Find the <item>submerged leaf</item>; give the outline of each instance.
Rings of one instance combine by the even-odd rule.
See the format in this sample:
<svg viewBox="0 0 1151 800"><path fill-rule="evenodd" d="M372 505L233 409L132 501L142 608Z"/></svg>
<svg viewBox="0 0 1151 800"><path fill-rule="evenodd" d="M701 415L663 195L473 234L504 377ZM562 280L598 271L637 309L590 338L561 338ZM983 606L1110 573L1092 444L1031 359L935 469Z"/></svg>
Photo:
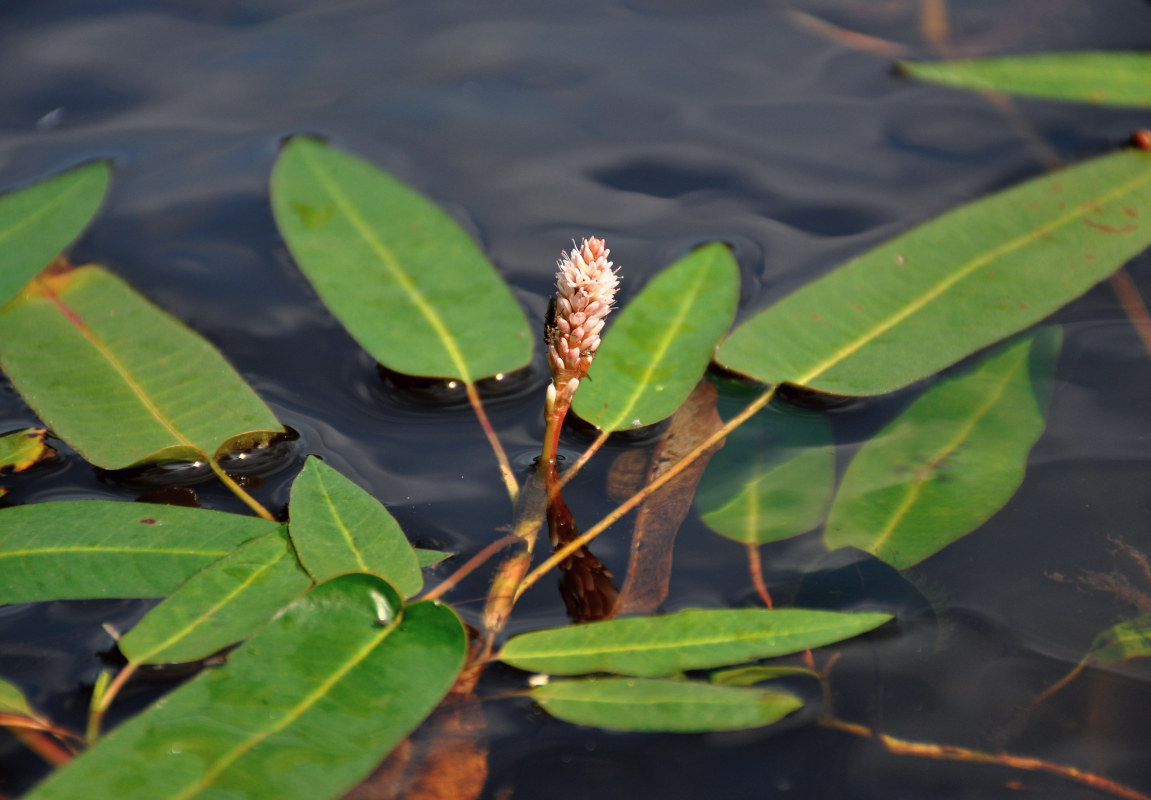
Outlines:
<svg viewBox="0 0 1151 800"><path fill-rule="evenodd" d="M769 384L788 382L843 395L873 395L893 391L936 372L994 342L1034 324L1084 292L1151 244L1151 153L1131 150L1108 155L1050 174L947 213L875 249L776 303L742 324L720 348L717 359L722 365Z"/></svg>
<svg viewBox="0 0 1151 800"><path fill-rule="evenodd" d="M531 354L532 338L523 313L500 276L468 235L445 213L416 192L370 164L313 138L295 137L286 143L272 174L271 194L276 223L296 262L331 311L366 351L390 370L408 374L461 379L467 382L526 366Z"/></svg>
<svg viewBox="0 0 1151 800"><path fill-rule="evenodd" d="M312 583L311 579L299 566L282 528L251 541L197 573L151 611L118 642L119 650L134 664L178 663L199 660L251 635Z"/></svg>
<svg viewBox="0 0 1151 800"><path fill-rule="evenodd" d="M186 579L245 542L276 529L278 524L254 517L180 507L96 500L82 500L33 504L0 510L0 604L65 599L161 597L172 592Z"/></svg>
<svg viewBox="0 0 1151 800"><path fill-rule="evenodd" d="M18 472L25 470L38 462L54 455L54 450L45 444L46 429L24 429L0 436L0 472L7 470Z"/></svg>
<svg viewBox="0 0 1151 800"><path fill-rule="evenodd" d="M1136 618L1120 623L1100 633L1094 641L1088 654L1089 658L1102 665L1111 666L1131 659L1151 656L1151 614L1146 614Z"/></svg>
<svg viewBox="0 0 1151 800"><path fill-rule="evenodd" d="M203 673L112 732L87 753L53 775L26 796L31 800L102 798L118 800L172 800L197 796L315 800L338 797L363 776L428 714L448 691L463 664L467 642L461 622L448 607L426 601L407 607L389 624L377 618L381 600L399 609L400 598L384 581L369 575L347 575L322 584L298 599L229 658L227 665Z"/></svg>
<svg viewBox="0 0 1151 800"><path fill-rule="evenodd" d="M713 460L701 483L696 500L701 519L709 528L730 539L746 544L761 544L802 534L818 526L826 513L834 488L834 449L830 426L825 415L772 405L762 411L730 435L724 448Z"/></svg>
<svg viewBox="0 0 1151 800"><path fill-rule="evenodd" d="M291 537L302 564L317 582L343 573L360 572L376 574L388 580L407 598L417 594L424 583L417 557L396 521L383 505L360 487L312 455L293 483L289 508Z"/></svg>
<svg viewBox="0 0 1151 800"><path fill-rule="evenodd" d="M245 443L282 432L273 413L213 346L100 267L89 266L42 275L0 311L0 363L23 397L52 430L91 463L107 469L119 469L148 461L211 458L242 439Z"/></svg>
<svg viewBox="0 0 1151 800"><path fill-rule="evenodd" d="M687 610L660 617L635 617L525 633L510 639L498 656L500 660L524 670L560 675L608 672L646 677L668 676L687 670L715 667L790 654L848 639L878 627L892 618L886 613L847 613L819 610L791 609L736 609L732 610Z"/></svg>
<svg viewBox="0 0 1151 800"><path fill-rule="evenodd" d="M721 686L699 682L635 678L602 678L598 679L553 681L531 690L530 696L552 715L570 722L615 730L686 733L754 728L774 723L801 707L802 700L791 694L776 690Z"/></svg>
<svg viewBox="0 0 1151 800"><path fill-rule="evenodd" d="M871 553L900 570L912 566L980 526L1009 500L1023 480L1028 453L1044 430L1047 402L1061 339L1058 327L1013 341L971 367L933 385L901 415L862 447L844 475L824 531L828 548L853 546Z"/></svg>
<svg viewBox="0 0 1151 800"><path fill-rule="evenodd" d="M0 307L4 304L72 242L88 224L102 202L109 180L110 170L107 162L100 161L85 165L39 183L0 196Z"/></svg>
<svg viewBox="0 0 1151 800"><path fill-rule="evenodd" d="M626 306L608 330L586 380L581 383L572 405L575 413L602 430L617 431L652 424L672 415L699 381L712 356L716 343L729 330L739 295L739 269L727 246L714 242L701 247L661 272Z"/></svg>
<svg viewBox="0 0 1151 800"><path fill-rule="evenodd" d="M997 91L1049 99L1082 102L1105 105L1151 108L1151 52L1075 52L1024 55L938 62L900 62L900 70L914 78L957 88L985 91Z"/></svg>

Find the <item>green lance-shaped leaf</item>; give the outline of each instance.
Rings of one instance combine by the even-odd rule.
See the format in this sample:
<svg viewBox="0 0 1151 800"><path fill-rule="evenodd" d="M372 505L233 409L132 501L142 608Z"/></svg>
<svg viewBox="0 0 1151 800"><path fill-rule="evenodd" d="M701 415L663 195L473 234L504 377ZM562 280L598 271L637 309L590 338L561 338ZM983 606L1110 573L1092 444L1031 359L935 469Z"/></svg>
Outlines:
<svg viewBox="0 0 1151 800"><path fill-rule="evenodd" d="M1131 659L1151 656L1151 614L1146 614L1136 618L1120 623L1100 633L1094 641L1088 654L1089 659L1106 666L1112 666Z"/></svg>
<svg viewBox="0 0 1151 800"><path fill-rule="evenodd" d="M577 414L603 431L614 431L652 424L672 415L699 381L714 352L715 346L731 325L739 295L739 269L727 246L714 242L701 247L660 273L624 308L605 335L589 373L589 380L583 381L572 405Z"/></svg>
<svg viewBox="0 0 1151 800"><path fill-rule="evenodd" d="M427 716L451 687L465 660L466 638L461 622L448 607L426 601L401 609L399 595L381 579L363 574L341 576L306 593L232 655L225 666L205 672L115 731L27 795L30 800L85 797L94 800L185 800L196 797L318 800L340 797ZM395 613L389 621L380 619L384 606Z"/></svg>
<svg viewBox="0 0 1151 800"><path fill-rule="evenodd" d="M197 573L151 611L119 641L119 648L132 664L178 663L199 660L248 637L271 619L277 612L311 585L313 581L299 566L287 538L286 531L282 528L252 540Z"/></svg>
<svg viewBox="0 0 1151 800"><path fill-rule="evenodd" d="M802 700L791 694L776 690L721 686L701 682L636 678L603 678L599 679L553 681L531 690L530 697L549 713L568 722L622 731L670 732L688 733L756 728L774 723L801 707Z"/></svg>
<svg viewBox="0 0 1151 800"><path fill-rule="evenodd" d="M1024 55L937 62L900 62L900 70L915 78L957 88L985 91L996 91L1051 99L1107 105L1151 108L1151 52L1077 52Z"/></svg>
<svg viewBox="0 0 1151 800"><path fill-rule="evenodd" d="M557 675L577 675L598 671L645 677L666 676L693 669L709 668L795 653L847 639L876 628L892 618L886 613L851 613L797 609L736 609L732 610L687 610L664 616L624 618L522 634L511 639L499 654L499 659L520 669Z"/></svg>
<svg viewBox="0 0 1151 800"><path fill-rule="evenodd" d="M54 451L44 443L46 433L45 429L24 429L0 436L0 473L5 471L20 472L53 455Z"/></svg>
<svg viewBox="0 0 1151 800"><path fill-rule="evenodd" d="M0 714L14 714L31 718L38 718L20 689L6 680L0 680Z"/></svg>
<svg viewBox="0 0 1151 800"><path fill-rule="evenodd" d="M32 278L44 268L82 232L101 205L109 180L109 165L102 161L88 164L28 187L0 196L0 306L8 301Z"/></svg>
<svg viewBox="0 0 1151 800"><path fill-rule="evenodd" d="M792 537L813 529L821 523L831 501L834 485L834 449L830 425L823 414L769 406L727 437L724 447L712 459L697 491L696 504L702 520L709 528L730 539L746 544L760 544Z"/></svg>
<svg viewBox="0 0 1151 800"><path fill-rule="evenodd" d="M523 313L504 282L470 237L449 216L416 192L370 164L310 137L296 137L286 143L273 171L270 196L277 225L297 263L323 301L366 351L388 368L401 373L461 379L467 382L525 366L531 357L532 337Z"/></svg>
<svg viewBox="0 0 1151 800"><path fill-rule="evenodd" d="M419 592L423 584L419 560L396 521L381 503L356 484L312 455L292 485L289 509L291 537L302 564L317 582L343 573L360 572L376 574L388 580L407 598Z"/></svg>
<svg viewBox="0 0 1151 800"><path fill-rule="evenodd" d="M86 500L34 504L0 510L0 604L65 599L161 597L170 593L191 576L245 542L276 529L278 524L253 517L206 510L114 501Z"/></svg>
<svg viewBox="0 0 1151 800"><path fill-rule="evenodd" d="M453 557L454 554L448 552L419 548L414 548L418 563L421 568L435 565Z"/></svg>
<svg viewBox="0 0 1151 800"><path fill-rule="evenodd" d="M893 391L931 374L996 341L1034 324L1082 293L1151 244L1151 153L1131 150L1097 158L959 208L894 239L772 305L737 328L719 350L717 360L725 366L769 384L788 382L844 395L872 395Z"/></svg>
<svg viewBox="0 0 1151 800"><path fill-rule="evenodd" d="M91 463L109 470L151 461L213 458L222 450L282 431L273 413L210 344L100 267L88 266L57 273L46 273L28 284L24 291L0 310L0 364L26 400L51 429Z"/></svg>
<svg viewBox="0 0 1151 800"><path fill-rule="evenodd" d="M1028 453L1044 430L1047 402L1061 338L1057 327L1013 341L971 367L936 384L862 448L848 467L829 515L824 535L828 548L853 546L871 553L900 570L916 564L980 526L1009 500L1023 480Z"/></svg>

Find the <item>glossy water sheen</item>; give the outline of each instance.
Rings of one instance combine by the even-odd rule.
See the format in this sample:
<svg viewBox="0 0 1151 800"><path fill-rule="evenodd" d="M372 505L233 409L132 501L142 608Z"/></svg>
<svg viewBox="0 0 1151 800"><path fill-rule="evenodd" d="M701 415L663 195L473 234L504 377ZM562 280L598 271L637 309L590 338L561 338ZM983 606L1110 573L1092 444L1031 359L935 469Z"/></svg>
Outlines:
<svg viewBox="0 0 1151 800"><path fill-rule="evenodd" d="M1151 121L1146 113L1020 100L1011 115L976 97L894 77L888 58L859 52L804 30L780 3L634 1L547 7L537 4L154 0L39 0L0 8L0 187L17 186L94 158L114 159L115 180L104 212L74 250L75 260L99 260L218 346L299 438L276 445L249 468L267 505L281 508L306 455L313 452L383 501L417 544L471 554L509 520L509 506L489 451L459 389L410 384L380 371L321 306L276 235L265 188L280 140L293 133L318 133L384 167L446 208L479 242L540 330L558 252L582 235L604 235L624 275L621 302L697 242L719 239L732 243L742 274L740 318L909 226L1045 169L1036 141L1067 162L1105 152ZM1066 336L1048 423L1018 495L982 528L916 568L910 581L862 556L820 559L817 535L765 547L768 578L783 603L894 611L899 626L847 647L833 674L837 713L900 736L990 748L1018 708L1075 664L1097 632L1151 604L1151 580L1116 541L1147 551L1151 363L1106 284L1057 314ZM804 715L775 728L710 736L605 733L547 719L521 700L487 703L491 757L487 798L992 798L1096 796L1051 777L885 755L876 745L811 726ZM1091 670L1048 705L1011 749L1092 768L1151 793L1146 744L1151 716L1148 667L1135 661L1111 671ZM26 687L34 703L63 724L81 725L89 687L112 644L99 624L128 627L144 606L103 601L0 609L0 676ZM950 55L1081 49L1151 49L1151 5L1133 0L979 0L953 4ZM82 497L125 499L173 485L193 487L205 505L240 512L242 506L196 468L102 474L63 448L59 459L7 480L9 505ZM718 538L690 515L679 536L667 609L755 605L741 546ZM515 465L526 468L539 446L544 372L538 346L532 371L490 386L489 413ZM903 56L932 57L918 29L918 1L804 0L800 11L905 46ZM831 414L837 440L848 447L878 430L916 396L915 390L840 407ZM612 455L633 445L611 445L564 495L585 528L609 508L602 482ZM508 633L562 623L565 610L549 578L531 591ZM0 794L18 795L44 768L5 735L0 741ZM132 684L111 724L175 683L177 674ZM0 433L37 421L5 382L0 384ZM622 579L628 544L621 528L596 543L598 557ZM1132 590L1123 597L1083 585L1086 570L1124 575ZM497 667L487 681L493 691L522 687L522 676ZM1131 277L1151 294L1151 260L1144 254L1130 265ZM479 575L454 593L460 601L482 596L487 578ZM560 447L570 458L587 440L569 434ZM478 603L459 607L474 622Z"/></svg>

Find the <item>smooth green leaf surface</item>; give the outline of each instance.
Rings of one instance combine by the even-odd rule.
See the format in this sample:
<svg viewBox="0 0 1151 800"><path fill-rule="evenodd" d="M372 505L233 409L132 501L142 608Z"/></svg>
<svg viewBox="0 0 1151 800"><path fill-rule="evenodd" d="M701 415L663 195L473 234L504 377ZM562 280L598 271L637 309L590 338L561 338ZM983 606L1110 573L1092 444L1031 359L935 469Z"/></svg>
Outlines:
<svg viewBox="0 0 1151 800"><path fill-rule="evenodd" d="M739 295L739 269L730 251L724 244L712 243L699 248L658 274L637 296L630 300L609 327L586 380L582 382L573 402L575 413L602 430L615 431L653 424L673 414L698 382L711 359L715 346L731 325Z"/></svg>
<svg viewBox="0 0 1151 800"><path fill-rule="evenodd" d="M453 553L435 550L420 548L414 548L418 563L421 568L435 565L453 557Z"/></svg>
<svg viewBox="0 0 1151 800"><path fill-rule="evenodd" d="M1097 636L1088 654L1091 659L1106 666L1112 666L1131 659L1151 656L1151 614L1146 614L1136 618L1120 623L1104 631Z"/></svg>
<svg viewBox="0 0 1151 800"><path fill-rule="evenodd" d="M533 339L523 313L500 276L469 236L445 213L416 192L370 164L315 139L297 136L286 143L273 171L271 186L272 205L277 225L296 262L331 311L366 351L388 368L401 373L461 379L467 382L524 367L530 358Z"/></svg>
<svg viewBox="0 0 1151 800"><path fill-rule="evenodd" d="M846 396L888 393L929 375L998 340L1034 324L1094 285L1151 244L1151 153L1131 150L1108 155L1059 171L954 210L883 245L792 294L743 323L721 347L717 359L724 366L770 384L788 382Z"/></svg>
<svg viewBox="0 0 1151 800"><path fill-rule="evenodd" d="M46 431L42 429L24 429L0 436L0 472L7 470L18 472L25 470L39 461L52 455L54 451L44 443Z"/></svg>
<svg viewBox="0 0 1151 800"><path fill-rule="evenodd" d="M823 414L770 405L727 437L725 445L711 460L696 492L696 505L705 524L720 535L745 544L760 544L795 536L813 529L821 523L831 501L835 478L834 447L829 423Z"/></svg>
<svg viewBox="0 0 1151 800"><path fill-rule="evenodd" d="M288 542L286 530L282 528L252 540L197 573L151 611L119 641L119 650L132 662L138 664L178 663L199 660L251 635L312 584L312 580L299 566Z"/></svg>
<svg viewBox="0 0 1151 800"><path fill-rule="evenodd" d="M364 572L378 575L388 580L406 597L414 596L422 588L423 580L417 556L395 520L382 504L353 482L312 455L292 485L289 509L291 538L303 566L318 582L347 572Z"/></svg>
<svg viewBox="0 0 1151 800"><path fill-rule="evenodd" d="M818 610L790 609L687 610L664 616L625 618L526 633L512 638L499 654L499 659L520 669L557 675L575 675L599 671L656 678L692 669L709 668L794 653L847 639L878 627L892 617L884 613L846 613Z"/></svg>
<svg viewBox="0 0 1151 800"><path fill-rule="evenodd" d="M727 686L750 686L763 682L780 678L801 676L820 679L820 674L814 670L806 667L786 666L765 666L755 665L716 671L707 677L712 684Z"/></svg>
<svg viewBox="0 0 1151 800"><path fill-rule="evenodd" d="M245 542L276 529L277 523L247 516L172 506L93 500L31 504L0 510L0 604L63 599L160 597L170 593L191 576Z"/></svg>
<svg viewBox="0 0 1151 800"><path fill-rule="evenodd" d="M433 709L450 688L462 666L467 642L461 622L449 608L428 601L409 606L389 624L378 621L380 603L400 604L399 596L384 581L369 575L347 575L321 585L301 597L229 658L225 666L206 671L121 727L27 795L30 800L101 798L115 800L185 800L192 797L315 800L338 797L366 774Z"/></svg>
<svg viewBox="0 0 1151 800"><path fill-rule="evenodd" d="M802 700L788 693L775 690L718 686L701 682L629 678L554 681L531 690L531 698L552 715L570 722L621 731L677 732L686 733L754 728L774 723L803 706Z"/></svg>
<svg viewBox="0 0 1151 800"><path fill-rule="evenodd" d="M16 714L36 719L37 715L33 712L22 691L14 685L4 680L0 680L0 713Z"/></svg>
<svg viewBox="0 0 1151 800"><path fill-rule="evenodd" d="M1041 54L938 62L900 62L900 70L914 78L958 88L986 91L997 91L1043 98L1107 105L1151 108L1151 52L1077 52Z"/></svg>
<svg viewBox="0 0 1151 800"><path fill-rule="evenodd" d="M976 364L933 385L900 416L863 446L845 473L825 527L825 542L830 549L853 546L871 553L900 570L915 564L980 526L1008 501L1022 482L1029 451L1044 430L1047 402L1061 338L1058 328L1050 328L1007 344Z"/></svg>
<svg viewBox="0 0 1151 800"><path fill-rule="evenodd" d="M91 266L38 277L0 311L0 363L23 397L52 430L93 464L111 470L155 460L190 460L213 456L241 438L246 442L282 431L273 413L209 343L136 293L127 284L99 267Z"/></svg>
<svg viewBox="0 0 1151 800"><path fill-rule="evenodd" d="M0 196L0 306L8 301L32 278L43 269L82 232L101 205L109 181L110 169L107 162L100 161L87 164L33 185Z"/></svg>

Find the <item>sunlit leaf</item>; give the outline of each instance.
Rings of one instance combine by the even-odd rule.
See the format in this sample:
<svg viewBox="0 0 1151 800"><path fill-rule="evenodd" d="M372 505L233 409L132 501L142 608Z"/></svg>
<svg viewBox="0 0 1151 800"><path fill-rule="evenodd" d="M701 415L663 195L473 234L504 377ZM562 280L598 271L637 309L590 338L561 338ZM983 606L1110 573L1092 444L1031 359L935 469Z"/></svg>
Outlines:
<svg viewBox="0 0 1151 800"><path fill-rule="evenodd" d="M997 91L1053 99L1106 105L1151 108L1151 52L1076 52L1025 55L936 62L900 62L900 70L914 78L959 88L986 91Z"/></svg>
<svg viewBox="0 0 1151 800"><path fill-rule="evenodd" d="M277 524L254 517L181 507L94 500L31 504L0 510L0 604L63 599L161 597L175 590L183 581L243 543L277 528Z"/></svg>
<svg viewBox="0 0 1151 800"><path fill-rule="evenodd" d="M30 800L89 798L93 800L171 800L198 797L318 800L338 797L364 775L429 713L450 688L465 659L466 639L462 624L448 607L429 602L407 606L388 623L378 619L381 603L399 610L400 598L384 581L369 575L347 575L328 582L303 595L230 657L225 666L206 671L100 741L95 747L52 776L26 796Z"/></svg>
<svg viewBox="0 0 1151 800"><path fill-rule="evenodd" d="M54 455L54 451L44 443L46 431L42 429L24 429L0 436L0 472L7 470L14 472L20 472L40 461Z"/></svg>
<svg viewBox="0 0 1151 800"><path fill-rule="evenodd" d="M526 633L512 638L499 654L499 659L520 669L557 675L574 675L595 672L607 672L648 677L672 675L687 670L721 666L794 653L848 639L877 627L892 618L886 613L844 613L820 610L790 609L723 609L719 610L687 610L664 616L626 618Z"/></svg>
<svg viewBox="0 0 1151 800"><path fill-rule="evenodd" d="M150 612L119 641L119 650L134 664L149 664L187 662L204 658L229 645L248 637L312 584L312 580L299 566L289 544L285 530L281 529L252 540L193 576Z"/></svg>
<svg viewBox="0 0 1151 800"><path fill-rule="evenodd" d="M104 197L110 174L109 164L102 161L88 164L28 187L0 196L0 306L8 301L28 281L43 269L82 232L98 209Z"/></svg>
<svg viewBox="0 0 1151 800"><path fill-rule="evenodd" d="M727 367L767 383L789 382L844 395L869 395L890 392L929 375L998 340L1034 324L1079 295L1151 244L1151 153L1131 150L1105 156L1037 179L950 212L883 245L792 294L743 323L720 348L717 360Z"/></svg>
<svg viewBox="0 0 1151 800"><path fill-rule="evenodd" d="M499 275L473 241L447 214L405 185L366 162L312 138L296 137L286 143L272 175L271 194L276 223L296 261L323 301L366 351L388 368L402 373L474 380L525 366L530 358L533 339L523 313Z"/></svg>
<svg viewBox="0 0 1151 800"><path fill-rule="evenodd" d="M697 492L696 503L703 521L708 527L726 537L745 544L759 544L798 535L817 527L823 519L831 499L834 486L834 450L829 422L823 414L773 406L762 411L728 436L723 449L713 458Z"/></svg>
<svg viewBox="0 0 1151 800"><path fill-rule="evenodd" d="M1146 614L1133 619L1117 624L1099 634L1094 641L1088 655L1093 661L1107 666L1111 666L1131 659L1151 656L1151 614Z"/></svg>
<svg viewBox="0 0 1151 800"><path fill-rule="evenodd" d="M97 266L90 266L41 275L0 311L0 364L29 404L53 431L95 465L113 470L148 461L206 458L237 443L281 432L280 425L268 407L209 343L133 291L122 281Z"/></svg>
<svg viewBox="0 0 1151 800"><path fill-rule="evenodd" d="M701 682L634 678L603 678L599 679L553 681L531 690L530 697L551 714L569 722L616 730L630 731L699 732L746 729L772 724L801 707L803 701L792 694L775 690L720 686Z"/></svg>
<svg viewBox="0 0 1151 800"><path fill-rule="evenodd" d="M981 525L1009 500L1023 480L1028 453L1044 430L1047 402L1061 337L1057 328L1050 328L1007 344L976 364L931 386L913 405L862 447L845 473L824 530L828 548L853 546L871 553L899 569L914 565Z"/></svg>
<svg viewBox="0 0 1151 800"><path fill-rule="evenodd" d="M317 582L343 573L360 572L376 574L388 580L407 598L419 592L424 582L417 557L396 521L383 505L355 483L313 456L309 458L292 486L289 510L291 538L302 564Z"/></svg>
<svg viewBox="0 0 1151 800"><path fill-rule="evenodd" d="M574 412L602 430L614 431L652 424L672 415L699 381L712 356L717 342L730 328L739 294L739 269L727 246L715 242L697 249L656 276L623 309L605 334L586 381L582 381L573 403Z"/></svg>

